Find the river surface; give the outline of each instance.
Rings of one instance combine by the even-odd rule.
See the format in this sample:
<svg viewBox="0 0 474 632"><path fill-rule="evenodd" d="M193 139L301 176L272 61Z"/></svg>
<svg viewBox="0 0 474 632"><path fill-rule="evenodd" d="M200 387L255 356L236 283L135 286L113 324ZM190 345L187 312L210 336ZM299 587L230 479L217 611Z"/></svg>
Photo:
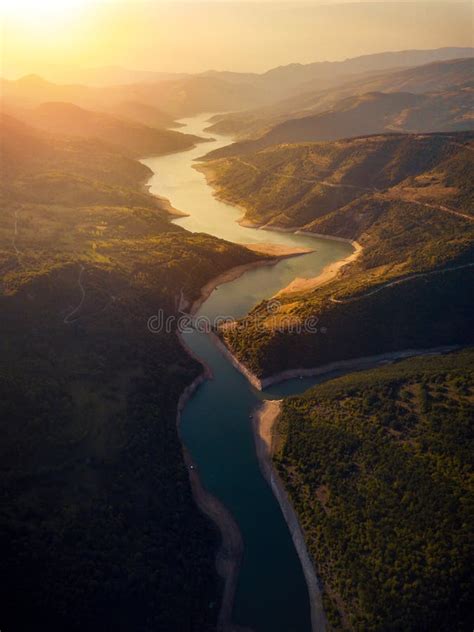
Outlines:
<svg viewBox="0 0 474 632"><path fill-rule="evenodd" d="M262 393L255 390L243 375L236 370L205 333L193 331L184 335L186 343L211 370L214 377L202 385L187 404L182 414L181 427L182 438L193 458L204 486L229 509L240 529L244 544L244 555L239 574L233 614L233 622L252 628L256 632L309 632L311 628L308 592L299 558L277 501L261 473L257 460L250 416L262 398L273 398L296 394L317 383L315 378L289 380ZM237 222L243 211L215 198L203 175L193 168L194 161L207 152L229 144L231 137L213 134L213 140L183 152L141 160L155 172L149 183L151 192L169 199L174 207L190 215L174 222L193 232L203 232L238 243L271 243L300 248L311 248L315 252L281 261L276 265L249 270L237 280L222 285L202 305L197 315L213 319L217 316L241 317L262 300L270 297L297 277L315 277L328 264L346 257L352 250L350 244L306 236L241 227ZM210 138L204 131L209 114L179 121L185 125L180 131Z"/></svg>

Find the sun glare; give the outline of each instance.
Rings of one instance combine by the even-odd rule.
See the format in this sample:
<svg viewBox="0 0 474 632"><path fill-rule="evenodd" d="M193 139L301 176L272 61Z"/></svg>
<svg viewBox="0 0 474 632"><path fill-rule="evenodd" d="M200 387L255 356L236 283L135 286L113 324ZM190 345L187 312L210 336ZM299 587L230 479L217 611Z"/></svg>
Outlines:
<svg viewBox="0 0 474 632"><path fill-rule="evenodd" d="M49 21L56 22L66 20L80 9L91 4L92 0L0 0L0 15L4 18L10 19L18 23L47 26L43 21Z"/></svg>

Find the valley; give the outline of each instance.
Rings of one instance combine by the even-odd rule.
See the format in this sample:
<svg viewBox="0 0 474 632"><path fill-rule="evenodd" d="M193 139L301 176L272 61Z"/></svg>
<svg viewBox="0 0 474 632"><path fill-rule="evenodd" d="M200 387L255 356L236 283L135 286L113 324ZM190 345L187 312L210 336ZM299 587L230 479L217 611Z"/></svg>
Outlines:
<svg viewBox="0 0 474 632"><path fill-rule="evenodd" d="M0 368L1 477L0 546L4 584L1 627L11 631L224 632L414 632L435 627L461 632L473 629L470 508L472 504L473 317L474 215L473 48L456 47L376 53L329 62L292 63L261 72L214 70L194 74L84 67L61 84L34 74L1 80L0 147L0 310L2 321Z"/></svg>
<svg viewBox="0 0 474 632"><path fill-rule="evenodd" d="M251 239L314 246L316 252L266 268L249 271L238 279L220 286L195 312L196 323L226 314L237 324L227 323L220 333L233 356L207 331L192 330L183 336L189 350L202 361L213 378L201 385L181 414L181 434L204 486L230 509L242 536L243 554L232 548L239 575L227 575L227 587L235 585L234 621L261 630L311 629L301 616L307 608L299 600L306 591L300 588L288 598L288 585L300 586L301 571L289 555L287 531L280 526L282 518L270 505L269 489L258 484L259 458L250 435L256 431L247 419L260 400L303 392L312 384L328 380L341 373L358 371L416 355L445 353L470 340L457 335L454 320L461 311L469 319L472 261L469 256L472 240L466 180L461 181L459 189L446 192L453 199L465 199L466 213L451 214L436 206L420 216L420 236L410 235L413 243L426 244L426 259L410 260L398 240L396 256L389 243L379 255L377 241L363 238L363 232L343 233L347 239L357 237L364 245L359 257L339 274L337 268L314 294L283 287L302 272L315 274L323 242L304 225L301 234L294 234L294 218L286 231L259 231L254 221L238 221L241 207L252 208L257 218L261 208L276 208L257 196L279 193L279 204L285 205L284 185L275 186L274 181L292 179L300 188L315 184L319 193L319 179L292 175L300 166L305 174L321 166L330 182L350 190L351 202L366 203L367 191L374 192L373 204L381 205L380 192L389 200L393 194L382 187L388 183L403 190L405 179L414 182L423 166L450 178L437 161L455 166L469 155L471 136L448 138L356 139L357 153L346 145L334 147L337 177L318 155L332 155L333 148L318 144L273 149L267 164L265 155L197 165L193 176L189 170L199 155L199 147L185 155L145 160L155 173L151 188L170 197L174 205L185 211L193 207L198 212L174 221L184 226L244 241ZM291 505L276 493L270 468L266 473L291 528L309 592L313 630L350 628L349 617L358 626L355 604L348 608L333 590L324 566L318 566L316 549L307 548L294 530L299 518L307 545L311 542L306 519L276 456L275 463L291 499ZM294 313L299 321L315 312L312 296L337 304L346 320L337 322L337 337L346 329L338 346L329 328L320 329L323 333L292 331ZM380 172L371 171L371 180L357 184L352 173L369 173L360 161L366 159L359 146L374 145ZM381 333L389 315L380 313L381 308L393 312L396 304L400 315L396 347ZM450 296L451 308L436 319L430 311L434 292L439 296ZM380 322L379 337L370 341L355 328L369 322ZM433 266L430 239L436 244L440 234L446 235L441 259ZM201 134L206 117L183 121L187 130ZM396 222L399 199L378 210ZM313 152L310 159L287 161L287 152ZM241 191L258 191L253 207ZM217 189L217 197L211 198L203 176ZM366 300L384 292L390 294L375 304ZM229 625L231 612L221 612L223 626ZM420 205L412 202L404 212L412 214ZM438 323L448 324L447 334L439 334ZM257 395L248 384L267 389ZM368 614L359 629L372 625ZM466 321L459 321L459 331L466 332ZM345 246L343 241L331 241L331 247ZM258 222L264 228L274 228L274 223ZM222 222L222 218L231 216L237 223ZM353 579L353 590L360 590L357 577ZM406 322L418 310L416 323ZM280 551L277 559L271 558L271 549ZM277 301L268 298L277 287ZM373 271L372 257L381 267ZM449 254L451 230L454 250ZM290 266L287 276L278 271ZM283 586L279 580L283 573L287 579ZM287 164L291 164L291 173L284 173ZM240 484L236 485L235 472L239 473ZM342 150L346 163L336 154ZM380 158L389 146L385 161ZM353 329L346 325L352 317ZM277 339L277 352L271 345Z"/></svg>
<svg viewBox="0 0 474 632"><path fill-rule="evenodd" d="M472 189L464 166L472 162L472 136L468 132L455 135L417 135L373 136L328 143L282 145L245 156L202 163L200 167L223 199L245 208L245 224L268 228L298 230L305 234L328 235L357 241L363 247L359 257L335 278L312 291L310 281L278 295L279 307L269 318L260 305L236 326L223 329L220 335L240 360L260 379L296 367L309 368L335 361L403 349L469 342L470 297L472 278ZM315 313L328 332L327 337L293 336L288 323L302 322ZM384 326L387 310L397 310L400 306L396 338ZM437 314L436 305L445 305L443 313ZM291 355L284 351L287 345L291 346Z"/></svg>

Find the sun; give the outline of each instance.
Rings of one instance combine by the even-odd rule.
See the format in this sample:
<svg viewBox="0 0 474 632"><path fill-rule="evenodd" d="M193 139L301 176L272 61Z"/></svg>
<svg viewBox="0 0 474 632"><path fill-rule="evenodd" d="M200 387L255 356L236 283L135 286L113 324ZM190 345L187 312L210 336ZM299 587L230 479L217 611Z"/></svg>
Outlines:
<svg viewBox="0 0 474 632"><path fill-rule="evenodd" d="M33 25L40 26L42 22L46 21L59 22L73 16L79 10L91 4L95 0L0 0L0 16L25 25Z"/></svg>

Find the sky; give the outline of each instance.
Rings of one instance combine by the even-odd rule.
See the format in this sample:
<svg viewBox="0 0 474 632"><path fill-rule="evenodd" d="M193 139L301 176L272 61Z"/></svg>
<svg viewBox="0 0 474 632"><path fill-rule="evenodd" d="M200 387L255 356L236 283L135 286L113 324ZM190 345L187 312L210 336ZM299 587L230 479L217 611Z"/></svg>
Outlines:
<svg viewBox="0 0 474 632"><path fill-rule="evenodd" d="M334 60L387 50L472 45L472 4L468 2L397 2L303 3L297 0L284 2L260 1L233 2L229 1L205 2L194 0L183 2L104 0L97 4L90 0L0 0L2 74L12 78L33 72L53 79L73 75L73 69L113 65L166 72L199 72L210 69L261 72L273 67L294 62L308 63L313 61Z"/></svg>

